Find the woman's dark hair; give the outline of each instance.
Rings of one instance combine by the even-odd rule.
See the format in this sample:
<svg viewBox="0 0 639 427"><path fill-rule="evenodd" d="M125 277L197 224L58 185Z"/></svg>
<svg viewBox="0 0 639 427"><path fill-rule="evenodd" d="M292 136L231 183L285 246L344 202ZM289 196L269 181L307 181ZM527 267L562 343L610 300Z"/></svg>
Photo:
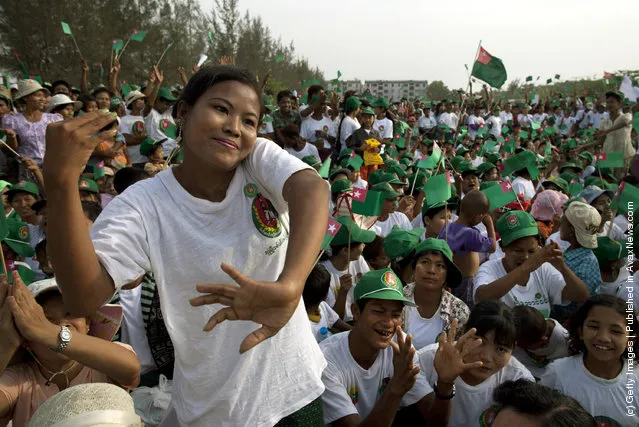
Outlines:
<svg viewBox="0 0 639 427"><path fill-rule="evenodd" d="M289 90L284 90L277 93L277 101L278 103L284 98L288 98L286 97L293 99L294 97L293 93Z"/></svg>
<svg viewBox="0 0 639 427"><path fill-rule="evenodd" d="M86 107L89 102L97 102L96 98L92 95L87 93L84 93L79 96L78 100L83 103L82 104L82 108L84 111Z"/></svg>
<svg viewBox="0 0 639 427"><path fill-rule="evenodd" d="M523 379L514 381L508 381L501 384L494 391L493 398L499 409L510 408L519 413L527 415L534 419L540 425L547 427L596 427L598 422L573 398L565 395L553 388Z"/></svg>
<svg viewBox="0 0 639 427"><path fill-rule="evenodd" d="M105 87L99 87L92 91L92 95L95 96L96 96L100 93L105 92L111 97L113 96L109 89Z"/></svg>
<svg viewBox="0 0 639 427"><path fill-rule="evenodd" d="M370 260L376 258L379 254L383 252L384 248L384 238L380 236L376 236L372 243L366 244L362 254L365 260Z"/></svg>
<svg viewBox="0 0 639 427"><path fill-rule="evenodd" d="M307 92L307 96L309 104L310 104L314 96L320 92L325 89L320 85L312 85L308 88Z"/></svg>
<svg viewBox="0 0 639 427"><path fill-rule="evenodd" d="M122 194L128 187L139 181L149 178L149 174L142 169L131 167L125 167L116 172L114 176L113 183L115 189L118 194Z"/></svg>
<svg viewBox="0 0 639 427"><path fill-rule="evenodd" d="M431 219L435 216L440 212L445 209L451 210L451 205L449 204L447 205L432 208L423 213L422 217L427 217Z"/></svg>
<svg viewBox="0 0 639 427"><path fill-rule="evenodd" d="M183 102L188 106L193 106L200 97L211 87L217 84L228 81L236 81L250 87L255 91L260 105L260 117L258 118L260 121L264 111L261 92L257 82L255 76L246 69L228 65L204 66L194 75L190 79L177 100L176 106ZM177 118L178 108L174 108L172 113L173 118Z"/></svg>
<svg viewBox="0 0 639 427"><path fill-rule="evenodd" d="M59 113L62 109L66 108L69 104L63 104L58 106L52 110L52 113Z"/></svg>
<svg viewBox="0 0 639 427"><path fill-rule="evenodd" d="M317 305L326 299L328 293L330 288L330 284L331 276L327 269L321 264L316 264L306 280L302 296L306 308Z"/></svg>
<svg viewBox="0 0 639 427"><path fill-rule="evenodd" d="M467 322L465 326L465 332L475 327L477 336L484 337L491 331L495 331L495 343L511 349L515 347L517 333L514 316L511 309L499 301L487 300L478 302L471 311Z"/></svg>
<svg viewBox="0 0 639 427"><path fill-rule="evenodd" d="M90 221L95 222L98 217L102 211L102 207L99 203L92 201L81 201L83 213Z"/></svg>
<svg viewBox="0 0 639 427"><path fill-rule="evenodd" d="M583 341L579 336L585 321L589 313L593 308L598 306L611 308L623 317L626 321L626 335L630 336L634 335L635 327L638 321L636 311L627 312L627 305L625 300L611 295L596 295L588 299L571 318L569 328L571 342L571 346L579 352L587 355L587 351ZM627 347L622 356L625 360L628 356ZM629 315L632 319L627 319Z"/></svg>
<svg viewBox="0 0 639 427"><path fill-rule="evenodd" d="M58 86L62 85L67 87L70 93L71 91L71 86L67 81L63 80L57 80L53 82L51 87L53 91L57 86Z"/></svg>
<svg viewBox="0 0 639 427"><path fill-rule="evenodd" d="M528 348L535 344L539 343L543 338L546 333L547 327L546 320L541 312L533 307L525 306L515 306L512 310L515 320L517 335L517 344L524 348Z"/></svg>

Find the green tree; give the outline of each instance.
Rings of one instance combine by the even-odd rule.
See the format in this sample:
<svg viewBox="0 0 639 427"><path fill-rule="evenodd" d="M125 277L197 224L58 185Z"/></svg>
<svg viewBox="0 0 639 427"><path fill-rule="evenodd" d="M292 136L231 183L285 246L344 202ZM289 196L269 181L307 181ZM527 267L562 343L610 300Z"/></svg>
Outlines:
<svg viewBox="0 0 639 427"><path fill-rule="evenodd" d="M441 81L436 80L432 82L428 85L427 92L429 99L438 101L445 99L450 99L451 95L451 92L447 86Z"/></svg>

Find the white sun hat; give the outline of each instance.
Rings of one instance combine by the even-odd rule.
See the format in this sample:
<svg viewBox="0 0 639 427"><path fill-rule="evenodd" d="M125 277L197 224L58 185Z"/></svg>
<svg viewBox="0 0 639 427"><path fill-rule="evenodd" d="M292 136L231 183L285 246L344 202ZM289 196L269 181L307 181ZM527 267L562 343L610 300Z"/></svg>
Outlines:
<svg viewBox="0 0 639 427"><path fill-rule="evenodd" d="M17 89L18 91L14 97L14 101L15 101L24 97L32 94L41 90L43 90L49 93L48 89L41 86L36 80L28 79L23 79L18 81Z"/></svg>
<svg viewBox="0 0 639 427"><path fill-rule="evenodd" d="M71 104L73 105L75 111L79 110L83 104L79 101L74 101L65 94L57 94L52 97L49 101L47 109L47 112L50 113L56 108L60 106Z"/></svg>

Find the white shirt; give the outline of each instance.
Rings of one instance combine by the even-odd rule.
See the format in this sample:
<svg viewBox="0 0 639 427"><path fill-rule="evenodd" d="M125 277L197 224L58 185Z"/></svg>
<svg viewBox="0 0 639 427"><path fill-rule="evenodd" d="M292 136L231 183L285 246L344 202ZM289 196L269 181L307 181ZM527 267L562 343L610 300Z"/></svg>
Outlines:
<svg viewBox="0 0 639 427"><path fill-rule="evenodd" d="M598 113L600 112L595 112L592 117L592 124L593 128L598 129L599 129L601 121L605 118L609 118L609 114L608 112Z"/></svg>
<svg viewBox="0 0 639 427"><path fill-rule="evenodd" d="M346 141L353 133L355 131L361 127L359 123L356 119L353 119L349 116L345 116L341 123L340 138L341 145L342 149L346 148Z"/></svg>
<svg viewBox="0 0 639 427"><path fill-rule="evenodd" d="M291 155L301 160L303 158L307 156L314 156L320 162L320 158L319 153L317 147L309 143L305 143L304 147L299 151L297 151L293 148L289 147L284 148L285 151Z"/></svg>
<svg viewBox="0 0 639 427"><path fill-rule="evenodd" d="M258 129L258 135L265 135L272 134L274 133L274 129L272 121L272 119L269 115L265 115L262 119L262 121Z"/></svg>
<svg viewBox="0 0 639 427"><path fill-rule="evenodd" d="M627 302L636 302L637 295L639 294L639 273L635 273L631 280L627 280L617 291L616 296L622 299Z"/></svg>
<svg viewBox="0 0 639 427"><path fill-rule="evenodd" d="M331 336L322 342L320 346L328 365L321 376L326 388L322 396L324 415L324 422L327 426L335 421L350 415L358 414L362 421L370 414L393 374L393 350L391 344L385 350L380 350L374 363L369 369L363 369L354 359L349 348L348 339L350 332L345 332ZM402 398L399 406L404 407L412 405L418 402L433 391L422 372L420 372L414 385ZM419 361L416 354L413 359L414 366L418 366Z"/></svg>
<svg viewBox="0 0 639 427"><path fill-rule="evenodd" d="M550 319L554 324L553 330L549 339L544 347L534 350L527 351L518 346L512 354L537 378L543 377L547 367L553 360L569 356L569 332L558 322L554 319Z"/></svg>
<svg viewBox="0 0 639 427"><path fill-rule="evenodd" d="M519 379L534 381L534 377L515 357L511 357L507 364L500 370L476 386L472 386L466 383L459 377L455 381L455 387L456 393L452 400L452 404L448 426L453 427L461 427L465 426L472 427L480 425L480 419L485 411L492 406L494 390L502 383ZM434 358L439 344L432 344L417 351L421 366L429 384L435 384L438 377L434 365Z"/></svg>
<svg viewBox="0 0 639 427"><path fill-rule="evenodd" d="M535 188L533 182L529 180L522 177L516 177L512 182L513 188L517 194L523 194L526 201L531 200L536 194Z"/></svg>
<svg viewBox="0 0 639 427"><path fill-rule="evenodd" d="M361 178L361 175L353 185L353 187L361 188L366 189L368 188L368 182L365 180Z"/></svg>
<svg viewBox="0 0 639 427"><path fill-rule="evenodd" d="M563 252L567 251L570 246L570 242L564 240L560 238L560 231L551 234L546 240L546 245L551 244L553 241L557 243L562 251Z"/></svg>
<svg viewBox="0 0 639 427"><path fill-rule="evenodd" d="M469 125L468 132L472 140L474 140L476 136L477 132L477 130L470 127L470 125L475 125L479 126L486 123L482 117L478 117L474 115L471 115L468 119L467 124Z"/></svg>
<svg viewBox="0 0 639 427"><path fill-rule="evenodd" d="M549 366L547 372L541 379L541 384L551 387L577 400L585 410L595 417L595 420L607 426L636 427L639 423L639 415L628 416L627 406L636 407L637 394L632 395L633 401L628 403L630 389L636 390L639 378L636 368L630 371L627 360L618 376L613 379L605 379L595 376L586 369L583 362L583 355L579 354L574 356L556 360ZM608 417L616 422L611 421L605 422Z"/></svg>
<svg viewBox="0 0 639 427"><path fill-rule="evenodd" d="M441 305L431 318L425 318L421 316L417 308L418 307L409 307L410 313L406 327L406 333L412 335L413 342L413 346L418 350L429 345L436 343L438 335L444 330L444 323L441 317ZM410 299L414 302L414 296Z"/></svg>
<svg viewBox="0 0 639 427"><path fill-rule="evenodd" d="M529 274L529 280L525 286L515 285L510 291L499 299L506 305L512 307L519 305L530 306L535 308L543 314L546 319L550 314L551 305L556 304L561 304L563 290L566 285L564 278L558 270L548 263L544 263L540 267ZM473 295L475 295L478 288L489 284L507 275L501 259L489 260L481 265L475 278L474 291Z"/></svg>
<svg viewBox="0 0 639 427"><path fill-rule="evenodd" d="M579 125L580 129L584 129L593 124L592 123L594 113L591 109L590 111L586 112L583 119L580 123Z"/></svg>
<svg viewBox="0 0 639 427"><path fill-rule="evenodd" d="M283 268L287 249L289 228L288 206L282 193L285 182L297 171L311 168L266 139L258 138L249 156L238 165L223 201L215 203L192 196L178 183L171 168L161 172L153 178L138 182L111 202L93 225L91 235L98 258L113 280L116 290L136 280L146 272L154 271L166 326L175 348L175 367L171 403L184 427L208 427L214 419L216 426L250 425L268 427L310 403L322 394L321 372L326 365L313 336L302 299L289 321L277 334L243 355L238 354L243 339L260 326L250 321L226 321L208 333L201 330L222 305L209 305L197 308L191 306L190 299L201 294L194 287L200 283L233 283L218 266L223 262L233 265L246 275L256 280L271 282L277 279ZM256 388L263 390L258 400L254 395ZM261 196L253 196L256 189Z"/></svg>
<svg viewBox="0 0 639 427"><path fill-rule="evenodd" d="M449 120L450 124L449 126L452 130L456 130L459 123L459 117L453 112L452 111L449 115Z"/></svg>
<svg viewBox="0 0 639 427"><path fill-rule="evenodd" d="M600 294L604 294L617 296L621 288L625 285L628 280L630 276L627 268L625 265L620 267L618 275L616 280L612 282L602 282L599 290Z"/></svg>
<svg viewBox="0 0 639 427"><path fill-rule="evenodd" d="M161 140L168 137L160 130L160 126L167 126L171 124L175 124L172 114L172 110L169 108L165 113L161 114L152 108L150 113L145 117L145 121L147 133L148 136L156 140ZM169 154L177 145L176 141L170 138L162 144L164 157L167 157Z"/></svg>
<svg viewBox="0 0 639 427"><path fill-rule="evenodd" d="M512 121L513 120L513 116L512 112L501 111L500 113L500 117L502 125L507 125L508 121Z"/></svg>
<svg viewBox="0 0 639 427"><path fill-rule="evenodd" d="M334 325L339 319L339 315L323 300L319 305L320 318L319 322L315 322L310 320L311 329L314 337L318 343L322 341L332 335L328 329ZM323 328L325 333L321 333Z"/></svg>
<svg viewBox="0 0 639 427"><path fill-rule="evenodd" d="M526 114L520 113L518 116L518 122L522 128L526 128L530 127L533 120L533 116L530 114Z"/></svg>
<svg viewBox="0 0 639 427"><path fill-rule="evenodd" d="M431 111L428 117L425 114L420 117L419 122L419 128L430 130L431 129L437 125L434 115Z"/></svg>
<svg viewBox="0 0 639 427"><path fill-rule="evenodd" d="M375 119L373 126L374 130L378 131L382 139L393 139L393 122L389 119L385 117L381 120Z"/></svg>
<svg viewBox="0 0 639 427"><path fill-rule="evenodd" d="M341 287L340 282L340 277L347 274L351 274L352 278L353 286L347 295L344 314L344 321L351 321L353 318L351 310L351 306L354 301L353 299L354 289L355 286L363 274L367 273L370 269L362 255L356 260L350 262L346 270L340 271L336 269L330 260L321 262L321 264L325 266L331 277L330 287L327 296L326 301L331 307L335 306L337 295Z"/></svg>
<svg viewBox="0 0 639 427"><path fill-rule="evenodd" d="M390 216L384 221L377 221L373 227L376 232L378 236L384 237L390 233L395 225L402 229L407 230L412 230L413 228L409 219L404 213L400 212L394 212L388 215Z"/></svg>
<svg viewBox="0 0 639 427"><path fill-rule="evenodd" d="M140 116L127 115L120 118L120 124L119 122L120 132L125 135L128 134L136 136L143 136L147 134L145 121L145 117ZM140 144L132 145L127 144L127 150L133 164L144 163L148 161L147 157L140 154Z"/></svg>
<svg viewBox="0 0 639 427"><path fill-rule="evenodd" d="M559 130L561 135L568 135L570 132L572 127L575 123L576 121L574 116L569 116L571 117L564 118L562 122L559 126ZM560 129L562 125L566 125L564 129Z"/></svg>
<svg viewBox="0 0 639 427"><path fill-rule="evenodd" d="M120 304L123 310L123 317L121 327L121 341L131 346L136 353L141 366L141 375L158 368L157 367L150 348L143 318L141 302L142 290L142 285L129 290L119 290Z"/></svg>
<svg viewBox="0 0 639 427"><path fill-rule="evenodd" d="M488 133L496 137L497 137L501 136L502 126L502 122L500 118L496 116L492 115L491 115L486 122L487 125L491 127Z"/></svg>
<svg viewBox="0 0 639 427"><path fill-rule="evenodd" d="M335 137L336 133L329 117L323 116L321 120L316 120L310 115L302 123L300 133L301 136L310 142L315 142L319 140L323 140L324 148L331 148L331 144L325 139L316 136L316 131L320 131L324 132L330 136Z"/></svg>

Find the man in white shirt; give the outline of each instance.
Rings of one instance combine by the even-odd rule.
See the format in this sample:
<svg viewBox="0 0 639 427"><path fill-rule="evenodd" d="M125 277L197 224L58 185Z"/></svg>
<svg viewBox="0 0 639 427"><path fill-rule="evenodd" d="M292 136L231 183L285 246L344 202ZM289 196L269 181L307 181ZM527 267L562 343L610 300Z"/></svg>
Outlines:
<svg viewBox="0 0 639 427"><path fill-rule="evenodd" d="M431 111L430 105L427 104L424 108L423 116L419 117L419 125L420 131L427 133L436 127L437 124L434 115Z"/></svg>
<svg viewBox="0 0 639 427"><path fill-rule="evenodd" d="M533 120L533 116L530 113L530 108L532 108L528 105L524 105L522 112L518 116L518 122L522 128L523 129L530 128Z"/></svg>
<svg viewBox="0 0 639 427"><path fill-rule="evenodd" d="M513 106L509 103L507 103L503 112L502 110L499 115L501 120L502 125L507 125L509 121L512 122L513 120L513 115L511 110Z"/></svg>
<svg viewBox="0 0 639 427"><path fill-rule="evenodd" d="M385 143L389 143L393 138L393 122L386 117L386 112L389 107L388 101L382 97L380 97L370 105L374 108L376 114L375 121L373 125L373 129L379 132L382 139L380 142Z"/></svg>
<svg viewBox="0 0 639 427"><path fill-rule="evenodd" d="M593 113L592 120L592 124L593 128L598 129L600 128L600 124L603 119L608 117L609 115L607 111L605 111L605 109L603 105L599 104L596 107L596 112Z"/></svg>
<svg viewBox="0 0 639 427"><path fill-rule="evenodd" d="M501 130L503 124L500 117L500 106L494 106L493 110L491 115L486 122L486 125L490 127L489 134L497 138L501 136Z"/></svg>
<svg viewBox="0 0 639 427"><path fill-rule="evenodd" d="M477 129L481 126L485 124L484 119L480 116L480 107L474 107L473 114L470 115L467 123L469 127L469 137L474 141L477 134Z"/></svg>
<svg viewBox="0 0 639 427"><path fill-rule="evenodd" d="M326 104L323 104L318 107L303 121L301 126L300 135L309 142L315 144L322 140L323 148L330 149L336 143L336 133L332 123L331 119L324 114L326 110ZM312 106L315 102L311 102Z"/></svg>
<svg viewBox="0 0 639 427"><path fill-rule="evenodd" d="M390 233L394 226L397 226L402 229L407 230L411 230L413 228L409 219L403 212L396 212L397 204L401 196L402 195L394 191L390 184L395 181L390 181L377 184L371 187L370 190L377 191L385 193L385 198L382 209L374 226L376 234L383 237ZM397 181L400 185L402 181Z"/></svg>
<svg viewBox="0 0 639 427"><path fill-rule="evenodd" d="M177 147L176 141L169 137L167 140L167 135L163 132L176 124L172 116L172 105L177 99L171 94L170 89L166 87L159 89L156 100L150 112L145 118L146 127L148 136L156 140L161 140L166 139L162 146L164 156L167 157L173 148Z"/></svg>

